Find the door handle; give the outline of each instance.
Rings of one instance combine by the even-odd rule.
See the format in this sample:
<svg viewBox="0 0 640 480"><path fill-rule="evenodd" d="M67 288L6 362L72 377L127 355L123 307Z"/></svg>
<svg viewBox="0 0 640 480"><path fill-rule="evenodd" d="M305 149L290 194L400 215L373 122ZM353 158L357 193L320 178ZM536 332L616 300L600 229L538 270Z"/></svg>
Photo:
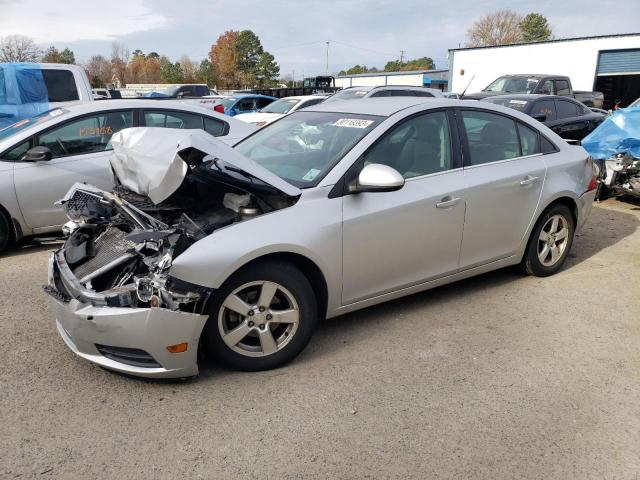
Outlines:
<svg viewBox="0 0 640 480"><path fill-rule="evenodd" d="M527 175L521 182L520 180L520 185L525 186L533 184L537 182L539 178Z"/></svg>
<svg viewBox="0 0 640 480"><path fill-rule="evenodd" d="M440 202L436 203L436 208L448 208L454 206L460 202L461 198L452 198L451 196L447 196L443 198L442 198Z"/></svg>

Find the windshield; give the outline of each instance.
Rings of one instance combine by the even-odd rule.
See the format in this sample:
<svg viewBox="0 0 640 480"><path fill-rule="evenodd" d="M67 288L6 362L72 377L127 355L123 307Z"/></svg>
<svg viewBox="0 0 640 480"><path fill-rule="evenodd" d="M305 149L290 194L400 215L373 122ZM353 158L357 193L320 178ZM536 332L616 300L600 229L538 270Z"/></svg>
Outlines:
<svg viewBox="0 0 640 480"><path fill-rule="evenodd" d="M68 110L60 108L54 109L26 119L24 119L0 129L0 141L16 133L26 129L32 126L45 123L58 116L69 112Z"/></svg>
<svg viewBox="0 0 640 480"><path fill-rule="evenodd" d="M497 79L488 86L483 91L509 93L520 93L527 94L533 92L539 81L538 79L523 77L513 77L505 76Z"/></svg>
<svg viewBox="0 0 640 480"><path fill-rule="evenodd" d="M340 100L346 100L362 98L371 90L371 87L367 88L367 87L360 88L359 86L354 88L349 88L341 91L328 98L324 103L327 103Z"/></svg>
<svg viewBox="0 0 640 480"><path fill-rule="evenodd" d="M285 114L289 112L294 106L301 101L297 99L285 99L283 98L272 103L260 110L260 112L265 113L270 113Z"/></svg>
<svg viewBox="0 0 640 480"><path fill-rule="evenodd" d="M354 114L298 111L284 117L277 122L258 131L235 146L239 153L252 160L291 184L301 188L313 187L335 166L344 155L384 119L384 117Z"/></svg>
<svg viewBox="0 0 640 480"><path fill-rule="evenodd" d="M527 106L528 102L527 100L516 99L510 98L488 98L482 100L485 101L496 104L508 107L524 112Z"/></svg>

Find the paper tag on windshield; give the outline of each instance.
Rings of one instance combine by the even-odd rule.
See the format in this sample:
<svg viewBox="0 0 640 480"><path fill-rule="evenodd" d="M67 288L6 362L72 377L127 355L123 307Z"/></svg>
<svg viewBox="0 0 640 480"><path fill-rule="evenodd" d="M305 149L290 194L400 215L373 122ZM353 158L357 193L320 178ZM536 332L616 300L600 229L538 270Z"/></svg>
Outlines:
<svg viewBox="0 0 640 480"><path fill-rule="evenodd" d="M63 112L63 111L59 109L54 109L56 110L51 110L49 113L49 115L54 117L62 114Z"/></svg>
<svg viewBox="0 0 640 480"><path fill-rule="evenodd" d="M311 169L303 176L303 180L307 181L311 181L315 179L315 178L320 172L320 170L318 169Z"/></svg>
<svg viewBox="0 0 640 480"><path fill-rule="evenodd" d="M358 128L362 129L366 128L374 122L372 120L354 119L339 119L332 125L339 127Z"/></svg>
<svg viewBox="0 0 640 480"><path fill-rule="evenodd" d="M527 101L521 100L510 100L510 102L508 103L513 104L526 105L527 103Z"/></svg>

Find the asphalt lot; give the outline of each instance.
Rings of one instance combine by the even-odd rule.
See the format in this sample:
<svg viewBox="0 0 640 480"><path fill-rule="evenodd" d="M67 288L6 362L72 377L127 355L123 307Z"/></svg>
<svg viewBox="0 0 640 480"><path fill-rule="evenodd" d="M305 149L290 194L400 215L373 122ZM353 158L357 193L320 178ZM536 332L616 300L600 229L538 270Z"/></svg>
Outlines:
<svg viewBox="0 0 640 480"><path fill-rule="evenodd" d="M110 373L75 357L58 337L40 286L45 281L48 246L16 248L0 257L0 322L3 334L0 338L0 478L318 478L603 479L607 480L638 479L640 471L640 205L610 200L595 208L587 225L575 242L567 266L559 275L545 279L526 277L512 270L503 270L324 322L301 357L284 369L263 373L235 373L208 364L198 379L174 383L142 381Z"/></svg>

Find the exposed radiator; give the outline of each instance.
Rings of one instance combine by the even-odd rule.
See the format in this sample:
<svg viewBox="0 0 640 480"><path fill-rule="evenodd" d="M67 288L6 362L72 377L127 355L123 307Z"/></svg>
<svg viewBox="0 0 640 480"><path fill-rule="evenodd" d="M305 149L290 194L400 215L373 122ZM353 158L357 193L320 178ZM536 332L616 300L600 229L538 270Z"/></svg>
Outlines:
<svg viewBox="0 0 640 480"><path fill-rule="evenodd" d="M73 270L75 276L80 279L88 275L98 269L118 259L129 250L135 247L135 243L126 240L127 233L115 227L109 226L95 241L95 247L96 255Z"/></svg>

